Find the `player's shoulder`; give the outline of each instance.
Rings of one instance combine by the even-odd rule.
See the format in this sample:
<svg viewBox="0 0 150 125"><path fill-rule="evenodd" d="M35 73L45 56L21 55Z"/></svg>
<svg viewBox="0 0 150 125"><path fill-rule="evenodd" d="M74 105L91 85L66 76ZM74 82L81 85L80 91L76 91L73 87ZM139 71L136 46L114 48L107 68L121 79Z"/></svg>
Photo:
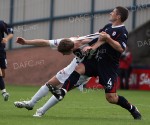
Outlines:
<svg viewBox="0 0 150 125"><path fill-rule="evenodd" d="M128 39L128 32L125 26L122 26L119 28L118 29L119 34L121 34L121 36L127 39Z"/></svg>
<svg viewBox="0 0 150 125"><path fill-rule="evenodd" d="M125 26L123 26L120 28L120 32L126 36L127 38L128 36L128 32Z"/></svg>
<svg viewBox="0 0 150 125"><path fill-rule="evenodd" d="M119 26L115 28L114 29L119 33L125 34L128 35L128 32L125 26L126 25L123 25Z"/></svg>

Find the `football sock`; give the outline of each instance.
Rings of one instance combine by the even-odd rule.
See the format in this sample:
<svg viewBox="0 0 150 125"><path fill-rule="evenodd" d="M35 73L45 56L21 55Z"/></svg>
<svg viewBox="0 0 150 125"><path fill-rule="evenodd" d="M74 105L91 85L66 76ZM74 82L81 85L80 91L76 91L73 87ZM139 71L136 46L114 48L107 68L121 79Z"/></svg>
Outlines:
<svg viewBox="0 0 150 125"><path fill-rule="evenodd" d="M49 91L49 88L45 85L47 84L43 85L31 99L29 103L31 107L32 106L33 107L37 102L38 101L43 97L47 95Z"/></svg>
<svg viewBox="0 0 150 125"><path fill-rule="evenodd" d="M5 89L5 84L3 79L1 75L0 78L0 89L3 90Z"/></svg>
<svg viewBox="0 0 150 125"><path fill-rule="evenodd" d="M2 93L5 93L6 91L6 89L4 89L3 88Z"/></svg>
<svg viewBox="0 0 150 125"><path fill-rule="evenodd" d="M46 111L50 108L57 104L59 101L54 95L40 108L38 109L40 110L45 114Z"/></svg>
<svg viewBox="0 0 150 125"><path fill-rule="evenodd" d="M118 96L118 101L117 105L120 105L121 107L126 109L130 112L134 111L135 110L135 106L131 105L123 96Z"/></svg>
<svg viewBox="0 0 150 125"><path fill-rule="evenodd" d="M72 73L65 82L62 87L64 89L68 91L74 88L78 81L80 77L80 74L78 72L74 71Z"/></svg>

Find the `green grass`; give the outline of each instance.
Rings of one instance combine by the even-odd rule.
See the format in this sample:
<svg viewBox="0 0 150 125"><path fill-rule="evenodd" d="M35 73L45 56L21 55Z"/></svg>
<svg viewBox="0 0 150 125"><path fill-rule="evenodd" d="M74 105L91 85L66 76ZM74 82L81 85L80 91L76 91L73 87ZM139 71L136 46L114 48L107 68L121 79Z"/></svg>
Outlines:
<svg viewBox="0 0 150 125"><path fill-rule="evenodd" d="M14 107L13 103L14 101L31 99L29 98L33 96L33 95L39 88L40 87L26 86L7 86L7 90L9 91L11 96L9 101L8 102L4 102L1 96L0 101L0 125L70 125L124 125L149 125L150 123L150 92L148 91L118 91L119 94L124 96L131 102L136 105L141 112L144 118L140 121L133 120L132 116L125 110L115 105L109 104L105 99L103 90L87 90L83 92L77 91L79 90L74 90L67 95L64 100L51 109L41 118L35 118L31 116L35 113L36 109L43 105L49 98L51 94L39 101L32 111L28 111L25 109L19 109L15 107Z"/></svg>

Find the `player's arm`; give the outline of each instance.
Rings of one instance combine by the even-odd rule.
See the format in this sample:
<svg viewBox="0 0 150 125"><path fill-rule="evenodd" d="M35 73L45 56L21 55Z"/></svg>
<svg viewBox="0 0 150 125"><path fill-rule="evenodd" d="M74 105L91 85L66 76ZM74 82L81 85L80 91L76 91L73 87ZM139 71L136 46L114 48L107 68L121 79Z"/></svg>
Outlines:
<svg viewBox="0 0 150 125"><path fill-rule="evenodd" d="M21 37L18 37L16 41L18 43L22 45L29 45L40 46L44 47L45 46L50 46L52 48L56 48L58 45L61 39L52 40L38 39L28 40Z"/></svg>
<svg viewBox="0 0 150 125"><path fill-rule="evenodd" d="M18 43L22 45L29 45L42 46L49 46L50 44L49 45L49 40L39 39L28 40L21 37L18 37L16 41Z"/></svg>
<svg viewBox="0 0 150 125"><path fill-rule="evenodd" d="M99 34L99 32L95 32L97 33L86 35L87 36L75 37L68 38L70 39L74 42L79 44L79 46L86 45L84 44L89 44L92 40L98 38ZM93 44L93 43L92 42L92 44Z"/></svg>
<svg viewBox="0 0 150 125"><path fill-rule="evenodd" d="M82 40L76 40L74 42L73 40L74 44L75 42L78 47L77 48L89 43L91 40L92 39L87 39L89 38Z"/></svg>
<svg viewBox="0 0 150 125"><path fill-rule="evenodd" d="M18 37L16 41L16 43L18 43L22 45L29 45L40 46L45 47L46 46L50 46L52 48L57 48L61 40L65 39L64 38L51 40L39 39L28 40L21 37ZM78 38L72 37L68 39L72 39L73 41L77 41L75 40Z"/></svg>
<svg viewBox="0 0 150 125"><path fill-rule="evenodd" d="M105 42L100 40L100 38L98 38L93 40L88 44L90 45L85 47L84 46L83 51L86 52L90 50L95 50L99 47L105 43Z"/></svg>
<svg viewBox="0 0 150 125"><path fill-rule="evenodd" d="M110 36L110 35L105 32L101 32L100 35L100 40L105 41L116 50L120 52L121 54L124 50L120 43L118 42L120 41L113 40Z"/></svg>
<svg viewBox="0 0 150 125"><path fill-rule="evenodd" d="M13 38L13 34L9 34L4 38L3 38L2 42L5 43L6 43L11 39Z"/></svg>
<svg viewBox="0 0 150 125"><path fill-rule="evenodd" d="M3 23L3 28L4 32L8 35L4 38L3 38L2 42L5 43L6 43L11 39L13 38L13 29L4 22Z"/></svg>

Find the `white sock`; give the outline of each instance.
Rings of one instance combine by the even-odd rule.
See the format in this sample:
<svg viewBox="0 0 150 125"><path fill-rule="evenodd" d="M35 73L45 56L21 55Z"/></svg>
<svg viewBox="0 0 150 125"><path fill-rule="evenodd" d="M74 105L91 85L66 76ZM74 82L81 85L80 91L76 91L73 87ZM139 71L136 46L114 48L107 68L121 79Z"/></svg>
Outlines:
<svg viewBox="0 0 150 125"><path fill-rule="evenodd" d="M45 114L46 111L50 108L57 104L59 102L57 98L53 95L41 108L38 109L41 111Z"/></svg>
<svg viewBox="0 0 150 125"><path fill-rule="evenodd" d="M3 88L2 93L5 93L6 91L6 89L4 89Z"/></svg>
<svg viewBox="0 0 150 125"><path fill-rule="evenodd" d="M33 107L40 99L48 94L49 90L49 88L45 85L47 84L43 85L31 99L29 103L31 107L32 106Z"/></svg>

